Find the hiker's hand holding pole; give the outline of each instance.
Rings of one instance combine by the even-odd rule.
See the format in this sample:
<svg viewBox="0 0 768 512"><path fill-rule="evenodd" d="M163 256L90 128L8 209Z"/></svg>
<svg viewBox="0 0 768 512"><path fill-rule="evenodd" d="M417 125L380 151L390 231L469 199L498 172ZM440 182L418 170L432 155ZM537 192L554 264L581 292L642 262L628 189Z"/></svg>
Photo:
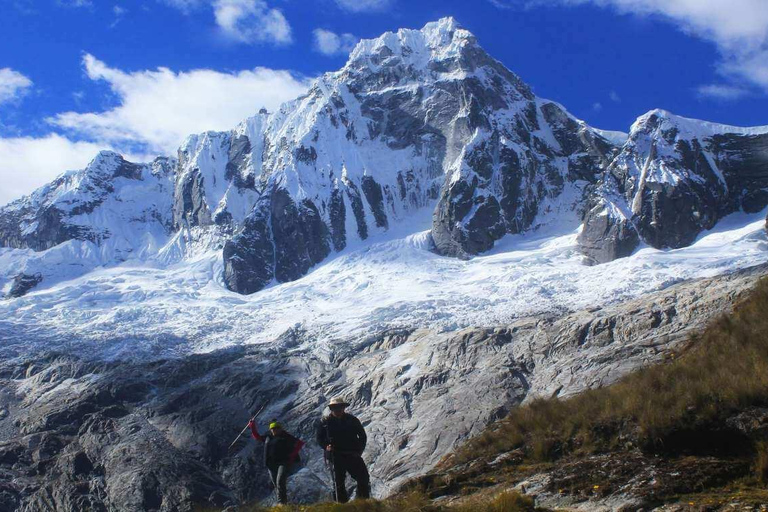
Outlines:
<svg viewBox="0 0 768 512"><path fill-rule="evenodd" d="M227 450L229 452L246 431L250 428L252 424L255 426L255 420L261 412L262 412L269 402L265 402L257 412L251 419L248 424L240 433L230 445Z"/></svg>

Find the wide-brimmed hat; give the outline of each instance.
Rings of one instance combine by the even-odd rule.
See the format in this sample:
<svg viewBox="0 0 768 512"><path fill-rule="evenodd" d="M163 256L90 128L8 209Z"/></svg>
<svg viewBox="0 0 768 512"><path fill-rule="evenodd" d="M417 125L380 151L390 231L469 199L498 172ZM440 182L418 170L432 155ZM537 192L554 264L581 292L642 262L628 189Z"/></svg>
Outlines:
<svg viewBox="0 0 768 512"><path fill-rule="evenodd" d="M335 397L330 400L330 401L328 405L330 407L334 407L339 406L348 407L350 404L340 397Z"/></svg>

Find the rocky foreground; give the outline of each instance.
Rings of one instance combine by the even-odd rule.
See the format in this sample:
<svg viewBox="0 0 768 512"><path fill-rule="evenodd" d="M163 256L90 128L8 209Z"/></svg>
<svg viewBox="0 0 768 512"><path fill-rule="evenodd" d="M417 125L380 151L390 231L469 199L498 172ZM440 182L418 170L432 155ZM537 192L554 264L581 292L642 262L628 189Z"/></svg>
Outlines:
<svg viewBox="0 0 768 512"><path fill-rule="evenodd" d="M711 321L705 329L692 334L688 343L669 352L664 362L633 372L612 385L587 391L567 400L543 399L521 406L445 459L432 472L407 484L398 496L418 496L432 507L419 510L434 512L445 510L501 510L513 512L529 512L549 510L618 511L768 511L768 320L764 314L768 301L768 280L761 278L747 294L737 300L732 312Z"/></svg>
<svg viewBox="0 0 768 512"><path fill-rule="evenodd" d="M682 283L629 302L557 317L543 316L519 319L506 326L438 333L423 329L394 330L329 353L310 348L302 331L290 331L271 344L231 349L208 354L143 362L89 360L62 352L30 352L18 344L5 344L0 351L0 510L190 510L199 505L223 506L269 498L271 491L254 442L237 446L234 455L226 448L256 408L267 402L263 419L278 415L293 433L311 441L315 424L328 398L341 392L351 398L353 412L365 422L370 441L366 454L374 480L374 492L382 497L406 480L427 471L464 441L519 404L536 397L565 396L612 383L635 368L658 361L710 320L726 310L768 270L767 264L719 277ZM319 449L310 444L303 455L308 467L293 480L294 494L307 502L328 497L327 479Z"/></svg>

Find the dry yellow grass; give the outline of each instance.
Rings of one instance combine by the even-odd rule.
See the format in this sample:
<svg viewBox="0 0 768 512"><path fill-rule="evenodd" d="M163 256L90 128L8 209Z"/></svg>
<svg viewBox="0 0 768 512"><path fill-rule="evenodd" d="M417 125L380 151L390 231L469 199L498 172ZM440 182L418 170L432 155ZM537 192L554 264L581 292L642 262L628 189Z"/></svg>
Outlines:
<svg viewBox="0 0 768 512"><path fill-rule="evenodd" d="M292 505L269 508L251 507L253 508L240 508L240 512L531 512L535 510L532 499L512 492L505 492L489 500L475 500L456 506L446 506L436 505L419 493L413 493L380 501L372 500L354 500L346 504L326 503L320 503L312 505Z"/></svg>
<svg viewBox="0 0 768 512"><path fill-rule="evenodd" d="M700 335L692 337L687 349L680 354L670 354L666 363L635 372L610 387L589 391L568 400L541 400L511 412L509 416L461 449L455 460L461 462L522 447L529 461L550 461L567 454L589 453L620 449L630 440L647 450L664 449L664 438L677 429L692 430L723 418L746 407L768 404L768 280L762 279L746 299L736 306L732 314L717 319ZM764 448L756 451L762 454L761 468L768 468L768 454Z"/></svg>

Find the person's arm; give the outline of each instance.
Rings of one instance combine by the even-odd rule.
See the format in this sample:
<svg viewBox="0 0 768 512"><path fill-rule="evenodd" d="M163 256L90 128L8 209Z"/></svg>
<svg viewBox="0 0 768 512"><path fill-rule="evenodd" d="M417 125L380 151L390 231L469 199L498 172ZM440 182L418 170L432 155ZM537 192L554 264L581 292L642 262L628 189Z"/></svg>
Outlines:
<svg viewBox="0 0 768 512"><path fill-rule="evenodd" d="M316 440L319 445L324 451L329 443L327 436L327 431L325 423L322 420L317 423Z"/></svg>
<svg viewBox="0 0 768 512"><path fill-rule="evenodd" d="M356 417L357 427L357 434L360 445L360 449L361 455L364 450L367 444L367 436L364 428L361 422Z"/></svg>
<svg viewBox="0 0 768 512"><path fill-rule="evenodd" d="M248 424L248 428L249 426L252 434L252 437L258 441L263 442L265 441L265 437L260 435L257 430L256 427L255 423L252 419Z"/></svg>
<svg viewBox="0 0 768 512"><path fill-rule="evenodd" d="M294 444L294 448L290 455L289 456L289 463L294 463L300 451L305 444L302 440L295 438L294 439L295 443Z"/></svg>

